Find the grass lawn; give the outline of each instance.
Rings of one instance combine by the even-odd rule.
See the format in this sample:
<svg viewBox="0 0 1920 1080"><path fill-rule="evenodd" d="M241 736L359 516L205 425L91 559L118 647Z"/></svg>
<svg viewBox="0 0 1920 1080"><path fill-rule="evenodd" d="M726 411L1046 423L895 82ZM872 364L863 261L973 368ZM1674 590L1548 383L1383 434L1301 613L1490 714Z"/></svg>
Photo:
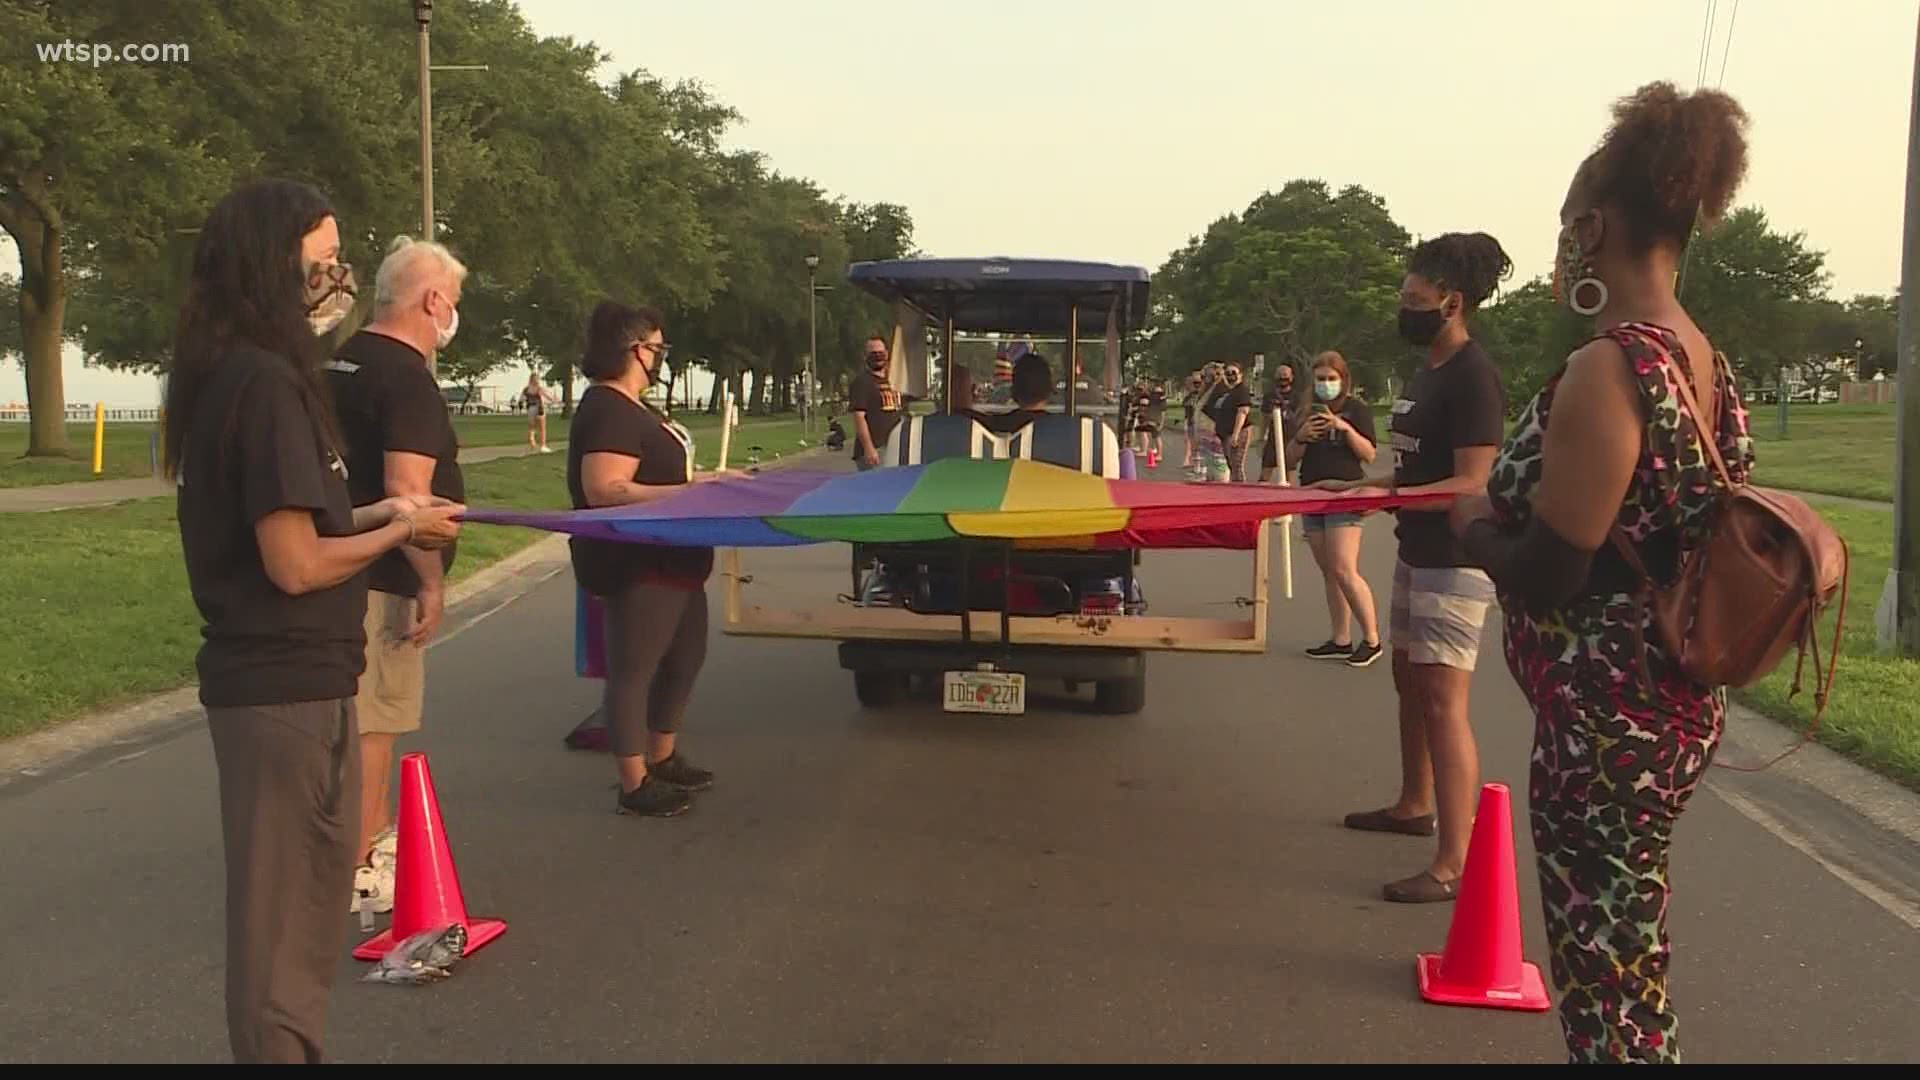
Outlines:
<svg viewBox="0 0 1920 1080"><path fill-rule="evenodd" d="M1893 405L1790 405L1786 439L1778 437L1778 406L1760 404L1750 406L1750 428L1756 438L1757 482L1766 486L1891 502L1896 459L1896 415Z"/></svg>
<svg viewBox="0 0 1920 1080"><path fill-rule="evenodd" d="M172 498L153 498L108 507L0 516L0 610L7 611L0 633L0 738L23 734L87 713L193 683L201 623L187 589ZM556 453L481 463L466 467L470 506L537 509L566 508L565 455ZM548 535L528 529L473 525L464 530L451 580L459 581ZM798 420L749 423L735 432L732 463L741 465L747 446L762 446L762 460L795 452L802 433ZM701 465L710 468L718 458L718 421L696 434ZM517 434L511 418L503 429L509 444Z"/></svg>
<svg viewBox="0 0 1920 1080"><path fill-rule="evenodd" d="M69 456L65 458L25 458L29 427L24 423L0 423L0 488L154 476L154 457L159 451L155 423L131 422L106 424L102 476L92 475L93 424L68 424ZM454 416L455 427L463 448L525 445L528 430L525 416ZM752 421L735 432L741 454L732 455L735 465L744 461L749 445L763 445L767 451L791 452L802 431L800 421L794 420ZM703 445L717 456L719 417L683 412L678 417ZM548 419L548 442L557 449L567 443L567 419L553 412ZM816 439L825 435L823 421Z"/></svg>
<svg viewBox="0 0 1920 1080"><path fill-rule="evenodd" d="M1920 661L1900 659L1878 652L1873 615L1892 559L1893 525L1891 511L1821 505L1817 509L1847 538L1852 558L1845 634L1833 694L1818 735L1820 742L1916 790L1920 790ZM1805 731L1814 711L1814 678L1810 656L1804 675L1802 694L1788 701L1796 655L1791 653L1778 670L1761 683L1736 695L1741 702L1786 724L1796 731ZM1834 618L1831 609L1820 627L1824 644Z"/></svg>

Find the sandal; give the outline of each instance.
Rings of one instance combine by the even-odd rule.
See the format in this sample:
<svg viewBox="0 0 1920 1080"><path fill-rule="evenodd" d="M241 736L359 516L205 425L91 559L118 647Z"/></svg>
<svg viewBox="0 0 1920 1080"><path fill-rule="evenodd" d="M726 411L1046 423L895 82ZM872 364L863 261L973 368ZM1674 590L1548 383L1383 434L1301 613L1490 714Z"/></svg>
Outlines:
<svg viewBox="0 0 1920 1080"><path fill-rule="evenodd" d="M1420 837L1433 836L1437 829L1437 815L1429 814L1411 818L1394 817L1387 809L1350 814L1344 819L1345 827L1363 831L1396 833Z"/></svg>
<svg viewBox="0 0 1920 1080"><path fill-rule="evenodd" d="M1422 903L1445 902L1455 899L1459 885L1459 878L1442 882L1429 871L1424 871L1413 877L1390 883L1383 888L1384 898L1390 902L1403 903Z"/></svg>

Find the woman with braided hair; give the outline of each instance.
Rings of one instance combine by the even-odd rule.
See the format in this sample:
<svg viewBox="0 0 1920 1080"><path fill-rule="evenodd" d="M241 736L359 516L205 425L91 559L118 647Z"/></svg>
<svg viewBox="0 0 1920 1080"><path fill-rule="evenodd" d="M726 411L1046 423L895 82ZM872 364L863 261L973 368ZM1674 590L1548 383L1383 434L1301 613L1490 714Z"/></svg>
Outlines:
<svg viewBox="0 0 1920 1080"><path fill-rule="evenodd" d="M1397 517L1398 558L1394 574L1389 626L1401 741L1402 787L1393 805L1347 815L1347 827L1367 831L1439 837L1427 869L1383 887L1386 900L1404 903L1447 902L1455 898L1467 855L1480 784L1478 754L1469 718L1469 689L1494 588L1485 571L1469 564L1442 511L1399 510ZM1426 351L1426 361L1394 403L1389 427L1394 458L1393 484L1401 494L1481 494L1504 433L1505 397L1498 370L1468 330L1468 320L1510 271L1512 264L1496 239L1483 233L1449 233L1419 244L1410 258L1401 293L1399 333L1410 344ZM1387 480L1326 480L1316 488L1386 487Z"/></svg>

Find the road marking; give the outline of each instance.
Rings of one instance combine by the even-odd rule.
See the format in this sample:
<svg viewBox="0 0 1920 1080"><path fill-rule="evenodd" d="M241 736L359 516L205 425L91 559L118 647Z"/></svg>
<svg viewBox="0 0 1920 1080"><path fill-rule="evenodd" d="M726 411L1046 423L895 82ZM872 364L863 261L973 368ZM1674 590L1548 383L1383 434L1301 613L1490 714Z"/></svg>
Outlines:
<svg viewBox="0 0 1920 1080"><path fill-rule="evenodd" d="M1751 801L1709 780L1707 785L1711 791L1735 810L1791 847L1805 855L1861 895L1908 925L1911 929L1920 930L1920 907L1893 894L1823 856L1810 841Z"/></svg>

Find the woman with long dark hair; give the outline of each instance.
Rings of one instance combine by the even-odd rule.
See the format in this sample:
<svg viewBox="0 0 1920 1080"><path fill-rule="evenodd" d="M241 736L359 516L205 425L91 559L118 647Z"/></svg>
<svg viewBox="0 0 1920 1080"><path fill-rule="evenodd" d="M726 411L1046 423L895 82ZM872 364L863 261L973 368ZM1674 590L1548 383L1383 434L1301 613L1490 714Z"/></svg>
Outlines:
<svg viewBox="0 0 1920 1080"><path fill-rule="evenodd" d="M343 941L359 838L359 739L354 703L364 663L365 571L379 556L407 544L434 550L456 538L461 506L441 501L398 497L355 509L347 489L344 452L320 373L327 354L320 341L352 310L355 288L332 209L318 192L300 183L267 180L239 188L215 207L201 231L169 368L165 405L165 468L178 484L177 515L191 593L205 623L196 669L218 768L227 880L227 1006L230 1041L237 1062L320 1063L330 989Z"/></svg>
<svg viewBox="0 0 1920 1080"><path fill-rule="evenodd" d="M1452 522L1473 561L1487 569L1501 592L1509 669L1537 713L1529 792L1532 833L1563 1035L1573 1062L1674 1063L1680 1060L1676 1018L1668 993L1668 857L1674 828L1716 753L1725 719L1724 689L1689 678L1634 596L1644 581L1614 543L1627 543L1658 586L1670 586L1684 560L1707 540L1727 486L1714 462L1716 453L1735 482L1747 482L1754 462L1748 419L1732 369L1676 297L1676 272L1695 228L1718 221L1746 172L1746 114L1732 98L1711 90L1683 96L1669 83L1653 83L1617 104L1605 140L1577 169L1561 209L1555 282L1559 299L1594 322L1597 336L1573 352L1526 409L1496 461L1486 496L1456 502Z"/></svg>
<svg viewBox="0 0 1920 1080"><path fill-rule="evenodd" d="M578 584L606 603L604 713L620 780L619 811L651 817L677 816L691 807L690 793L711 787L713 776L678 752L677 735L706 655L708 628L706 585L713 569L713 549L572 539L572 563ZM689 433L645 400L647 388L656 385L668 352L660 313L603 300L592 313L581 371L590 381L570 424L567 479L574 510L640 504L670 495L695 480L694 449Z"/></svg>

